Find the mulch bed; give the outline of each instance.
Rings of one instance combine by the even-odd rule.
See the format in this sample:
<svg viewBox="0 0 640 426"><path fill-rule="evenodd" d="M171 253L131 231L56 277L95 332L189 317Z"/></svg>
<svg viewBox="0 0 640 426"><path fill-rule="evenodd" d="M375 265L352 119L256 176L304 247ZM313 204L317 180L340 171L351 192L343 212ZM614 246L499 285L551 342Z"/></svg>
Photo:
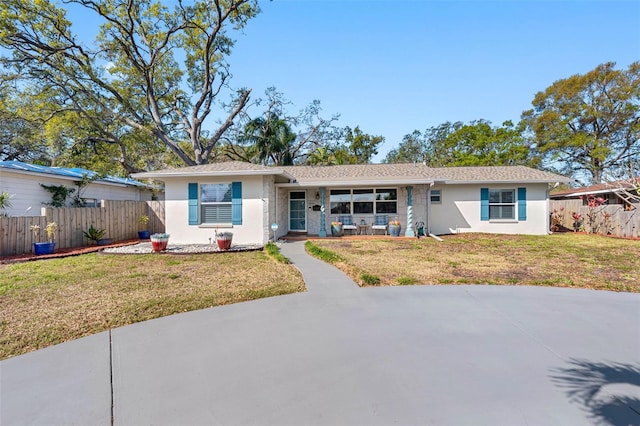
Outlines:
<svg viewBox="0 0 640 426"><path fill-rule="evenodd" d="M18 263L37 260L41 260L74 256L95 252L101 251L107 248L137 244L143 240L136 239L132 240L119 241L109 245L103 245L99 246L95 245L82 247L60 249L56 249L55 253L48 255L36 255L32 253L28 253L12 256L6 256L0 257L0 264L5 264Z"/></svg>

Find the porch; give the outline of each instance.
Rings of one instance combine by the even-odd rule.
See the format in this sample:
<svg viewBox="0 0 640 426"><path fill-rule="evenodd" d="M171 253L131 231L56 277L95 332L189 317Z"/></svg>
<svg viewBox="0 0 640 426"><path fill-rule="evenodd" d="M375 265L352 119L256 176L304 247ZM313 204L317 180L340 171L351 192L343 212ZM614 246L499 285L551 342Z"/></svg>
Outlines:
<svg viewBox="0 0 640 426"><path fill-rule="evenodd" d="M276 185L277 200L276 221L281 233L277 238L299 239L332 238L332 223L339 222L343 224L344 236L336 238L400 238L396 236L389 236L389 223L400 222L400 237L414 238L417 234L416 223L421 223L425 234L428 228L427 222L429 185L401 186L382 185L360 186L333 186L329 187L313 186L304 188L290 184Z"/></svg>

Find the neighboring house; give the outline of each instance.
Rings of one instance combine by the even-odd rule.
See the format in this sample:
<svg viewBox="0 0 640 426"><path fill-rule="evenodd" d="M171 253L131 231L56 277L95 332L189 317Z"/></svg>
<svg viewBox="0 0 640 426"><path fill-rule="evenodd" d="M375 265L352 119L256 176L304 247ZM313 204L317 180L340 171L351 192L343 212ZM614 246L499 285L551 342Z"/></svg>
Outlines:
<svg viewBox="0 0 640 426"><path fill-rule="evenodd" d="M584 206L587 205L587 196L592 195L604 198L607 205L623 205L625 210L632 210L639 207L640 199L638 191L640 184L640 177L634 179L603 183L590 186L553 192L549 195L551 199L558 200L581 199Z"/></svg>
<svg viewBox="0 0 640 426"><path fill-rule="evenodd" d="M402 224L402 235L413 236L415 222L424 222L428 232L436 234L475 232L523 234L547 234L549 229L549 184L572 181L562 176L521 166L433 168L420 164L375 164L361 165L268 167L242 162L225 162L135 174L134 177L156 179L165 183L166 230L174 243L208 243L214 236L214 230L232 230L236 243L264 243L273 237L272 224L278 224L277 236L297 232L324 237L330 228L330 222L341 215L351 215L355 223L371 223L376 215L387 215L389 219L398 218Z"/></svg>
<svg viewBox="0 0 640 426"><path fill-rule="evenodd" d="M48 167L24 163L17 161L0 161L0 192L8 192L11 196L11 208L7 209L6 213L11 216L41 216L41 207L51 202L52 194L43 188L41 184L52 186L65 186L76 190L71 196L77 195L78 187L75 183L82 180L84 176L93 177L97 172L79 168ZM85 202L85 206L99 206L100 200L133 200L142 201L151 200L157 188L134 179L109 176L90 182L82 191L81 196Z"/></svg>

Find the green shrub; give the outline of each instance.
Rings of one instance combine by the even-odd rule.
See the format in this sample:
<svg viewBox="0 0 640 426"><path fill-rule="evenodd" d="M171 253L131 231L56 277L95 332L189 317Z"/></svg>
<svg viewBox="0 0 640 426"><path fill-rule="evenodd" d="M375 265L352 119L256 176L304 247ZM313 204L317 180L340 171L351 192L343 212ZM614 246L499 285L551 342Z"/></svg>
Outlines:
<svg viewBox="0 0 640 426"><path fill-rule="evenodd" d="M363 283L367 285L379 285L381 281L380 277L379 277L375 275L366 273L367 272L363 272L360 274L360 278Z"/></svg>
<svg viewBox="0 0 640 426"><path fill-rule="evenodd" d="M98 240L103 238L106 232L104 229L99 228L95 228L92 223L90 226L87 231L83 231L83 233L86 238L97 242Z"/></svg>

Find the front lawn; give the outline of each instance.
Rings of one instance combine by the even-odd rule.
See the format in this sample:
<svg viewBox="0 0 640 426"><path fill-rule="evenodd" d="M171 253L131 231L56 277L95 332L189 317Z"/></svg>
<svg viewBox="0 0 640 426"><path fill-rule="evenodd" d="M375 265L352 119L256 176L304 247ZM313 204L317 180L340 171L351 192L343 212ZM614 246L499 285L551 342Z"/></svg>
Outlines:
<svg viewBox="0 0 640 426"><path fill-rule="evenodd" d="M278 262L261 251L220 254L178 255L116 255L90 254L59 259L43 260L0 266L0 360L9 357L116 327L172 314L272 296L304 291L305 287L300 274L293 266Z"/></svg>
<svg viewBox="0 0 640 426"><path fill-rule="evenodd" d="M462 234L443 237L444 242L439 242L431 238L416 240L393 239L367 240L314 240L306 244L308 250L314 246L329 251L314 254L333 263L348 274L361 285L455 284L545 285L550 286L592 288L619 291L640 292L640 241L618 239L599 236L568 233L544 236L499 235L485 234Z"/></svg>

